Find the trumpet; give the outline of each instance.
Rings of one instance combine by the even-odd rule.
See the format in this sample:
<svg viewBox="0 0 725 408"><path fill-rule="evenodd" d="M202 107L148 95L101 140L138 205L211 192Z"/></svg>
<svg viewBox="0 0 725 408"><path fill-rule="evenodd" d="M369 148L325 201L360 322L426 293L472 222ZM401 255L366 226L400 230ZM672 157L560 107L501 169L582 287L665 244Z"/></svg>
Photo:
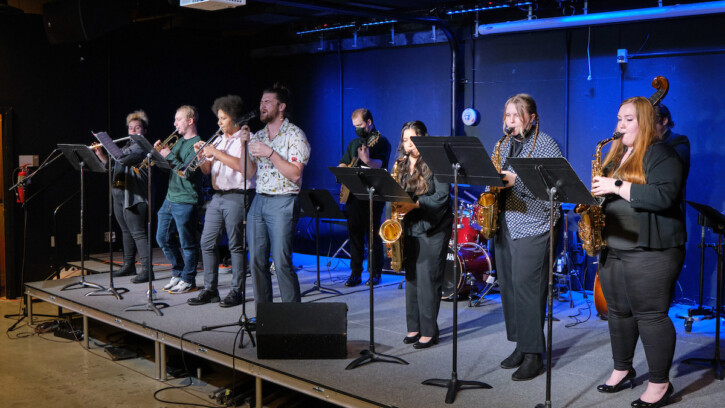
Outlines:
<svg viewBox="0 0 725 408"><path fill-rule="evenodd" d="M178 129L175 129L164 141L155 146L155 149L160 152L162 150L166 148L168 149L172 149L178 140L179 138L178 133Z"/></svg>
<svg viewBox="0 0 725 408"><path fill-rule="evenodd" d="M103 146L103 144L99 142L95 143L94 143L88 146L88 148L92 150L102 148ZM128 140L132 137L131 136L127 136L117 139L113 140L114 143L116 143Z"/></svg>
<svg viewBox="0 0 725 408"><path fill-rule="evenodd" d="M181 170L175 170L175 172L181 177L185 179L188 171L194 171L205 162L208 161L206 157L202 155L202 151L210 144L215 147L221 142L222 128L220 127L216 133L208 140L202 145L196 153L184 166Z"/></svg>

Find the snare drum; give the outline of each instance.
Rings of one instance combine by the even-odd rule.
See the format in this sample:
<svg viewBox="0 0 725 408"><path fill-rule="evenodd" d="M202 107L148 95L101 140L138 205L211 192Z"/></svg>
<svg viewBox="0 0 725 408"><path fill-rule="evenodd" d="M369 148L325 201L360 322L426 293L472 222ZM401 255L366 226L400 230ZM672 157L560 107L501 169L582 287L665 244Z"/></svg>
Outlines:
<svg viewBox="0 0 725 408"><path fill-rule="evenodd" d="M458 254L454 256L454 250L449 247L446 262L442 295L442 299L451 299L456 292L460 295L468 296L471 291L471 284L475 285L475 291L481 293L484 289L491 279L495 279L492 275L492 260L486 249L482 246L476 243L464 243L459 246ZM453 262L456 261L459 272L458 280L454 284L453 269ZM466 277L470 274L470 282Z"/></svg>

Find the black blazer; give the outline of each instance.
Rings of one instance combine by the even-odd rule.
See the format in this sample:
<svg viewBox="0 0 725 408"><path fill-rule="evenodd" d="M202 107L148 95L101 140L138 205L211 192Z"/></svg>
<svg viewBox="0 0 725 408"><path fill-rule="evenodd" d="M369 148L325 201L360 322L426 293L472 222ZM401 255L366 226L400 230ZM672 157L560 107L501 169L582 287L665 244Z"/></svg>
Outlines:
<svg viewBox="0 0 725 408"><path fill-rule="evenodd" d="M411 236L417 236L432 235L446 229L450 230L452 226L453 215L451 210L450 197L450 184L438 182L432 175L427 180L430 189L423 196L414 196L413 199L418 201L420 208L415 209L406 214L404 221L405 232Z"/></svg>

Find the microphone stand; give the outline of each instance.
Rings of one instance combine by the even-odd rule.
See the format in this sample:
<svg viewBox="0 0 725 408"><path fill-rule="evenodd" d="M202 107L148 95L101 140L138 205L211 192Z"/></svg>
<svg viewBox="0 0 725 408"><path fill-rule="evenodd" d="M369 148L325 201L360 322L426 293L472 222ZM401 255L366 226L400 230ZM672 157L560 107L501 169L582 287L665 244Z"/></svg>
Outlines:
<svg viewBox="0 0 725 408"><path fill-rule="evenodd" d="M126 288L114 288L113 271L113 231L112 227L113 209L113 199L112 195L113 179L112 162L113 158L108 154L108 190L109 209L108 207L108 228L109 234L108 238L109 246L109 263L110 267L109 276L109 287L106 289L97 290L86 294L86 296L96 296L111 295L115 297L119 300L123 299L122 294L130 291Z"/></svg>
<svg viewBox="0 0 725 408"><path fill-rule="evenodd" d="M256 330L256 324L249 319L246 314L246 300L247 258L248 250L247 245L246 230L248 207L248 191L247 174L248 154L247 150L248 140L242 141L244 156L243 162L244 180L245 186L243 194L243 207L242 230L242 247L244 251L244 255L242 258L242 284L240 289L242 298L242 312L237 322L233 323L208 326L202 326L201 331L209 331L224 327L241 326L241 333L238 348L243 348L243 340L245 331L248 335L253 347L256 347L256 342L252 332Z"/></svg>

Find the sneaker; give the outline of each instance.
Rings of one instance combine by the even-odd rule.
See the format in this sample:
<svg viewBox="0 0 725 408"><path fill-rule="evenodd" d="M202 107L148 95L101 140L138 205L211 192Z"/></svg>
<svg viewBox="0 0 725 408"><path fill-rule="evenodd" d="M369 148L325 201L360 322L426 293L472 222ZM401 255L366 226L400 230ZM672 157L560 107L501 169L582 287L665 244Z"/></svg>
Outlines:
<svg viewBox="0 0 725 408"><path fill-rule="evenodd" d="M218 273L221 274L230 274L233 272L232 267L231 265L220 264L218 269Z"/></svg>
<svg viewBox="0 0 725 408"><path fill-rule="evenodd" d="M379 275L377 276L373 276L372 281L372 285L374 286L378 285L381 281L381 277ZM369 279L365 284L366 286L370 286L371 282L371 279Z"/></svg>
<svg viewBox="0 0 725 408"><path fill-rule="evenodd" d="M191 292L197 290L196 284L194 283L189 283L182 280L179 283L168 291L171 294L181 294Z"/></svg>
<svg viewBox="0 0 725 408"><path fill-rule="evenodd" d="M220 307L224 307L224 308L236 306L241 304L243 300L241 293L240 293L233 289L224 299L220 304Z"/></svg>
<svg viewBox="0 0 725 408"><path fill-rule="evenodd" d="M169 282L163 288L164 291L169 291L177 285L181 280L181 278L179 277L172 277Z"/></svg>
<svg viewBox="0 0 725 408"><path fill-rule="evenodd" d="M346 288L347 287L351 287L356 286L362 283L361 275L351 274L345 283Z"/></svg>
<svg viewBox="0 0 725 408"><path fill-rule="evenodd" d="M202 290L197 297L187 299L187 304L194 306L201 305L209 303L216 303L220 301L220 299L218 291Z"/></svg>

